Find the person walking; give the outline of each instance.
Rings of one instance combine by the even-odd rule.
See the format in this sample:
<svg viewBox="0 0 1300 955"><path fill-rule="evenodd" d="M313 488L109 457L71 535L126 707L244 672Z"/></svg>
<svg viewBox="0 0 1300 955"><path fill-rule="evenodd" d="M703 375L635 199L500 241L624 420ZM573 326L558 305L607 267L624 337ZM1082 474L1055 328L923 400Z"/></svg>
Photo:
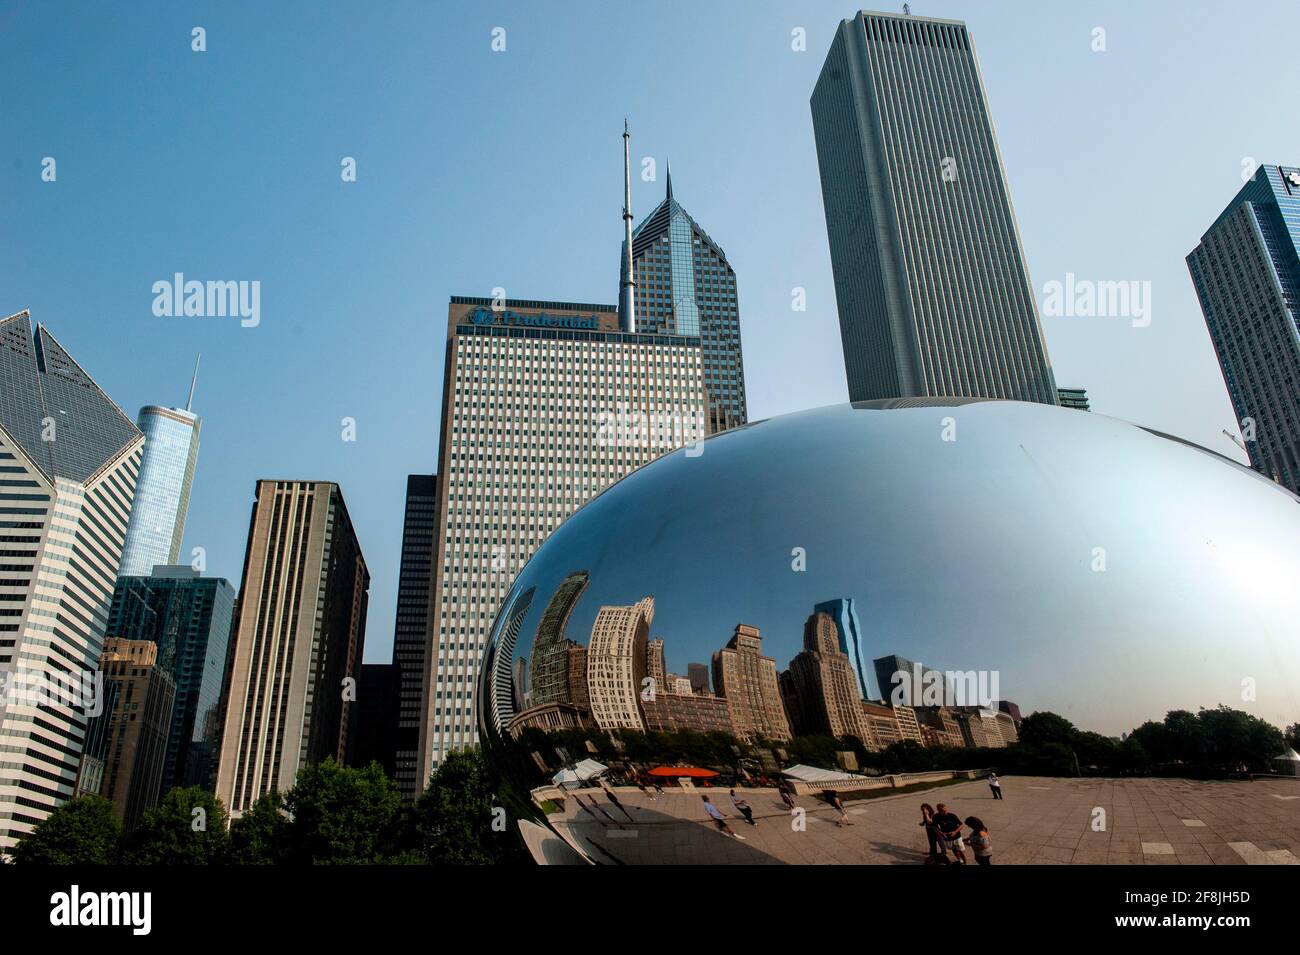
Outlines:
<svg viewBox="0 0 1300 955"><path fill-rule="evenodd" d="M782 780L778 785L778 792L782 801L787 808L793 812L797 808L789 784Z"/></svg>
<svg viewBox="0 0 1300 955"><path fill-rule="evenodd" d="M724 816L710 800L709 795L702 795L705 809L708 814L716 824L722 833L744 842L745 837L741 836L732 829L728 824Z"/></svg>
<svg viewBox="0 0 1300 955"><path fill-rule="evenodd" d="M951 852L959 865L967 864L961 830L962 820L955 814L950 811L944 803L939 803L936 808L935 823L944 841L946 850Z"/></svg>
<svg viewBox="0 0 1300 955"><path fill-rule="evenodd" d="M1003 799L1000 780L995 772L990 772L988 782L994 799L999 800Z"/></svg>
<svg viewBox="0 0 1300 955"><path fill-rule="evenodd" d="M974 853L977 864L983 866L991 865L992 851L992 841L986 826L978 817L970 816L965 821L965 825L970 828L972 832L969 840Z"/></svg>
<svg viewBox="0 0 1300 955"><path fill-rule="evenodd" d="M841 827L854 824L849 819L845 810L840 796L838 792L834 790L828 790L825 794L826 801L839 813L839 817L837 821L837 826Z"/></svg>
<svg viewBox="0 0 1300 955"><path fill-rule="evenodd" d="M934 820L935 812L933 807L927 803L921 803L921 820L919 825L924 827L928 842L929 848L926 865L945 865L950 864L944 845L944 841Z"/></svg>
<svg viewBox="0 0 1300 955"><path fill-rule="evenodd" d="M744 799L737 796L734 787L730 792L731 801L735 809L741 813L748 823L752 826L757 825L753 817L753 812L751 808Z"/></svg>

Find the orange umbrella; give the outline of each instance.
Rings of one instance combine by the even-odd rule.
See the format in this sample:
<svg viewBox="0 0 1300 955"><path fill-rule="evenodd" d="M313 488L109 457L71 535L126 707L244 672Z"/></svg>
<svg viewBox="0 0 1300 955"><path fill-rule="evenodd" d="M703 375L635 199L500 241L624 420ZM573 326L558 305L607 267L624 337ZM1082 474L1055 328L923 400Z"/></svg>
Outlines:
<svg viewBox="0 0 1300 955"><path fill-rule="evenodd" d="M701 768L691 767L674 767L660 766L650 771L648 775L663 777L683 777L702 778L715 777L719 775L717 772Z"/></svg>

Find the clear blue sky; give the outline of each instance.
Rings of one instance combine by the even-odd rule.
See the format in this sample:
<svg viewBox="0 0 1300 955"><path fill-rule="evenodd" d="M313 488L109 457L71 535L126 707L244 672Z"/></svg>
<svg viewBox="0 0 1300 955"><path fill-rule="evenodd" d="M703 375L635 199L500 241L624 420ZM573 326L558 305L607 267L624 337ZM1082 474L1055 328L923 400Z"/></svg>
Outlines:
<svg viewBox="0 0 1300 955"><path fill-rule="evenodd" d="M751 417L757 418L844 400L846 393L808 99L834 29L853 5L781 2L708 3L21 3L0 2L0 315L30 307L132 417L143 403L183 404L194 352L204 353L196 406L205 423L185 547L204 546L210 571L239 583L254 481L261 476L340 481L373 574L366 659L390 657L405 474L435 469L447 296L491 294L613 303L617 299L623 116L632 122L634 157L656 156L661 181L634 184L634 211L644 215L661 198L663 161L672 154L675 194L727 252L737 271ZM1300 87L1294 2L1090 4L916 2L913 13L967 20L977 46L1035 287L1065 277L1152 282L1153 318L1143 330L1122 319L1044 319L1058 383L1088 387L1095 409L1232 452L1220 430L1234 421L1182 257L1241 185L1242 161L1300 162L1300 133L1285 94ZM194 279L261 281L261 326L243 329L234 318L155 318L151 285L179 271ZM341 157L357 158L358 182L340 181ZM791 312L792 287L807 288L808 311ZM191 52L192 27L207 29L207 53ZM357 442L340 440L342 417L357 419ZM57 182L40 181L44 156L57 159ZM806 28L808 51L791 51L792 28ZM506 52L491 51L491 29L506 28ZM1096 26L1106 29L1107 52L1091 51Z"/></svg>

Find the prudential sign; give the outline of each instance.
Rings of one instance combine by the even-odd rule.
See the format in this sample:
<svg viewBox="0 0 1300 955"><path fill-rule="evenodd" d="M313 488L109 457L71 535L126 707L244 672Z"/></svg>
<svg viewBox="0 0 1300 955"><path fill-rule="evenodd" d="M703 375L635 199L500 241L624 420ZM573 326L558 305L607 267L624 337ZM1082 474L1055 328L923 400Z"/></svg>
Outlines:
<svg viewBox="0 0 1300 955"><path fill-rule="evenodd" d="M536 327L598 330L598 317L594 314L587 317L576 315L550 315L544 312L536 313L523 313L508 309L496 310L485 307L477 307L469 316L470 322L475 325L486 325L497 324Z"/></svg>

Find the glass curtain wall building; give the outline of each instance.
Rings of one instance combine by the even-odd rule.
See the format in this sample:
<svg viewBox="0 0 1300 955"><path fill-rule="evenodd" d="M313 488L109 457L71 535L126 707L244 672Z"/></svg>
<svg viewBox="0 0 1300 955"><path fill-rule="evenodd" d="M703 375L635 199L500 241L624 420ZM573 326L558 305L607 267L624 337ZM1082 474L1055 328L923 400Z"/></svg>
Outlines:
<svg viewBox="0 0 1300 955"><path fill-rule="evenodd" d="M904 15L861 13L840 24L811 98L811 104L849 394L852 401L900 397L951 396L1009 398L1057 405L1057 392L975 50L964 23Z"/></svg>
<svg viewBox="0 0 1300 955"><path fill-rule="evenodd" d="M1260 166L1186 259L1253 468L1293 491L1300 492L1300 167L1268 165Z"/></svg>
<svg viewBox="0 0 1300 955"><path fill-rule="evenodd" d="M209 790L214 784L216 750L220 742L220 707L235 604L235 591L231 584L223 578L204 578L187 566L157 566L151 576L119 576L109 614L109 633L127 640L149 640L158 646L157 663L175 679L175 693L162 776L162 792L174 787L197 785Z"/></svg>
<svg viewBox="0 0 1300 955"><path fill-rule="evenodd" d="M748 422L738 307L736 274L723 251L674 198L671 170L668 171L665 199L640 223L633 235L633 257L637 282L636 325L637 332L700 337L705 383L708 396L710 434Z"/></svg>
<svg viewBox="0 0 1300 955"><path fill-rule="evenodd" d="M139 481L120 570L121 575L142 576L149 575L155 565L174 565L178 561L198 452L201 420L189 410L146 405L139 413L137 424L146 439Z"/></svg>

